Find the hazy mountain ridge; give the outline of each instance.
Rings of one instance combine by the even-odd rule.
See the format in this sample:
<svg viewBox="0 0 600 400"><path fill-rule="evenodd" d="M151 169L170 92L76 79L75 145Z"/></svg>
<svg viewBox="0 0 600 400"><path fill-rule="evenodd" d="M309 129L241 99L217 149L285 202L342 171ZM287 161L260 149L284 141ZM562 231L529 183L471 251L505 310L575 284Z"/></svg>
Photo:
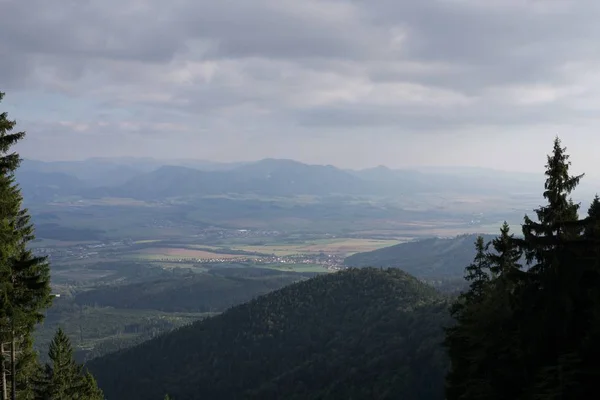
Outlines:
<svg viewBox="0 0 600 400"><path fill-rule="evenodd" d="M109 196L142 199L163 199L171 197L213 195L236 193L281 196L304 195L322 196L335 194L389 196L423 193L489 194L532 192L542 184L530 174L521 174L491 170L467 169L427 172L414 169L395 170L382 166L357 171L340 169L330 165L310 165L291 160L277 159L268 159L247 163L216 163L188 160L180 160L168 165L156 160L116 159L93 159L84 161L62 162L45 162L25 160L18 179L25 190L53 187L45 192L46 197L75 195L94 198ZM78 179L69 181L68 176Z"/></svg>
<svg viewBox="0 0 600 400"><path fill-rule="evenodd" d="M46 162L26 159L22 162L18 173L35 172L44 174L57 173L71 176L77 178L83 186L91 187L98 186L110 186L122 184L126 182L134 177L157 168L157 166L143 160L135 163L126 163L118 160L96 158L83 161L66 161Z"/></svg>
<svg viewBox="0 0 600 400"><path fill-rule="evenodd" d="M74 176L63 172L44 172L33 169L23 169L16 172L15 177L21 188L24 197L29 202L38 202L43 203L53 201L56 197L61 196L77 195L85 192L90 189L85 182Z"/></svg>

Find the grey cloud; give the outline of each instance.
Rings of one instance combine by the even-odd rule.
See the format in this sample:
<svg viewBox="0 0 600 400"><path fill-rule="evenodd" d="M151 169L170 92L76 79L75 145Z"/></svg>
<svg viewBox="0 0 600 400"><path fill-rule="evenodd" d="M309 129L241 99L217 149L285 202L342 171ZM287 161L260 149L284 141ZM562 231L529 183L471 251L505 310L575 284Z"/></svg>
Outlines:
<svg viewBox="0 0 600 400"><path fill-rule="evenodd" d="M18 90L25 87L27 83L27 78L34 73L34 65L27 60L25 63L23 58L15 58L9 59L3 56L4 52L0 52L0 56L2 59L0 62L0 86L3 91L14 89Z"/></svg>
<svg viewBox="0 0 600 400"><path fill-rule="evenodd" d="M320 7L312 0L301 2L261 0L250 2L225 2L201 1L193 4L182 19L192 35L209 38L217 44L211 55L218 57L273 57L278 58L319 57L363 58L372 54L370 43L380 38L376 35L377 30L360 24L353 12L353 8L342 2L322 2Z"/></svg>
<svg viewBox="0 0 600 400"><path fill-rule="evenodd" d="M359 22L353 14L353 8L342 2L316 2L309 0L303 5L286 0L224 1L203 0L199 1L179 0L167 3L155 0L145 2L133 1L97 0L64 2L60 5L42 0L8 0L2 4L0 37L10 38L9 50L30 54L46 54L76 57L96 57L161 62L169 61L176 53L186 51L189 40L201 38L211 43L209 57L237 57L256 56L267 57L322 56L331 57L368 56L377 30Z"/></svg>
<svg viewBox="0 0 600 400"><path fill-rule="evenodd" d="M0 16L0 36L8 39L4 46L14 55L25 54L29 55L34 54L79 58L98 58L133 59L156 62L169 60L182 44L177 42L180 38L164 32L172 32L173 27L156 17L165 14L164 2L155 2L151 8L135 10L135 12L127 12L127 3L112 1L65 1L60 4L39 0L3 0ZM139 3L135 1L128 4Z"/></svg>
<svg viewBox="0 0 600 400"><path fill-rule="evenodd" d="M206 59L258 57L284 59L307 58L343 59L361 62L377 60L383 64L395 60L432 61L463 65L471 69L469 74L459 72L451 76L410 78L423 82L474 91L486 83L519 82L555 77L557 64L583 57L597 57L599 51L594 39L600 32L595 20L597 4L584 0L585 8L572 6L555 13L535 12L525 7L486 7L470 1L404 1L352 2L265 0L245 1L179 0L172 2L118 2L109 0L65 3L61 6L42 0L4 1L0 27L0 37L12 38L7 44L14 58L21 54L61 55L66 59L93 57L163 63L192 50L197 40L204 40L206 48L196 56ZM405 29L407 36L400 49L391 49L391 28ZM30 9L40 10L31 14Z"/></svg>
<svg viewBox="0 0 600 400"><path fill-rule="evenodd" d="M310 127L345 127L343 129L377 127L398 127L400 135L405 132L433 132L438 133L445 130L450 131L475 126L502 126L509 130L520 125L558 124L565 120L565 113L560 106L535 107L526 109L516 110L510 107L493 109L486 106L434 111L423 108L381 107L352 106L347 107L332 107L324 109L311 109L294 111L292 116L300 125ZM593 117L591 112L569 112L569 117L574 120Z"/></svg>
<svg viewBox="0 0 600 400"><path fill-rule="evenodd" d="M590 120L599 106L592 97L586 109L579 105L591 91L600 90L600 78L563 68L569 63L582 63L588 71L600 65L600 25L595 22L600 13L600 4L594 1L442 0L346 0L328 1L306 0L175 0L167 2L156 0L78 0L55 2L44 0L0 0L0 89L62 92L99 107L97 115L109 114L116 120L144 119L158 123L156 128L146 127L147 134L157 136L161 131L175 133L165 121L179 121L194 129L237 129L245 133L249 124L273 137L301 134L289 127L294 125L300 129L346 129L354 126L368 136L370 127L394 127L421 132L485 125L513 127ZM117 124L110 128L129 136L133 132ZM88 132L99 135L102 130L96 128ZM74 116L56 116L64 121Z"/></svg>
<svg viewBox="0 0 600 400"><path fill-rule="evenodd" d="M475 94L483 87L492 84L553 81L564 83L565 79L560 70L561 65L576 60L600 60L600 48L595 45L600 29L596 21L600 11L600 4L589 0L575 1L495 1L436 1L432 0L414 1L381 0L377 2L355 1L372 23L382 26L395 26L406 32L406 39L403 43L401 58L423 62L439 62L464 67L456 69L456 73L415 78L420 82L458 89ZM396 74L395 79L402 79L406 74Z"/></svg>

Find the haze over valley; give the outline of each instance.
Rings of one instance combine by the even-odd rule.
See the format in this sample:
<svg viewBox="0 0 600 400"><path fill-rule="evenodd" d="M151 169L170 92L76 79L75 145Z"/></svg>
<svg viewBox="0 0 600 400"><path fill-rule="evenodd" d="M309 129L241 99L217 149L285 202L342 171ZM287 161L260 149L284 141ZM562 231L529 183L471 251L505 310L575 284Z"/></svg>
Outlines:
<svg viewBox="0 0 600 400"><path fill-rule="evenodd" d="M600 377L600 160L599 2L587 0L419 0L362 2L350 0L172 0L90 0L86 1L0 0L0 400L393 400L574 400L595 398Z"/></svg>
<svg viewBox="0 0 600 400"><path fill-rule="evenodd" d="M131 157L47 162L25 159L16 175L36 227L36 240L31 244L36 254L47 256L51 262L53 291L61 296L49 312L47 324L39 331L39 348L43 348L58 325L66 327L81 360L87 360L122 347L129 346L289 284L355 266L399 268L444 291L459 291L465 266L470 262L477 233L492 239L505 219L518 227L526 213L540 203L539 188L543 186L543 175L500 171L484 168L421 168L394 170L383 166L364 170L347 170L328 165L309 165L291 160L267 159L254 162L224 163L184 160L164 161ZM588 184L576 193L584 199L593 198Z"/></svg>

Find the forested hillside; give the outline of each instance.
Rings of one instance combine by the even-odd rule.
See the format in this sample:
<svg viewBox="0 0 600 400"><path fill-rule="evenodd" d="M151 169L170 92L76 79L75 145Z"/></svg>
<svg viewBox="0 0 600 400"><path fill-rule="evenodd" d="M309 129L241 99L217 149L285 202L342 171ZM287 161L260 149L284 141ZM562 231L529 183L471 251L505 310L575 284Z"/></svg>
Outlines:
<svg viewBox="0 0 600 400"><path fill-rule="evenodd" d="M419 278L449 278L462 277L466 265L471 262L474 253L473 245L478 235L462 235L455 238L433 238L400 244L368 252L355 254L345 259L344 264L349 267L390 267L399 268ZM483 235L485 242L490 240L495 236L489 235Z"/></svg>
<svg viewBox="0 0 600 400"><path fill-rule="evenodd" d="M150 309L171 312L220 312L230 307L250 300L255 297L298 281L313 275L254 268L223 268L208 272L204 274L193 273L175 278L167 278L125 285L111 285L83 292L77 295L74 300L76 304L94 306L139 309Z"/></svg>
<svg viewBox="0 0 600 400"><path fill-rule="evenodd" d="M435 290L398 269L382 270L369 268L348 270L315 278L289 286L227 311L221 315L194 324L145 343L137 347L94 360L88 364L108 398L129 399L162 399L167 392L174 399L340 399L441 399L447 362L441 346L443 338L442 326L449 323L446 303Z"/></svg>

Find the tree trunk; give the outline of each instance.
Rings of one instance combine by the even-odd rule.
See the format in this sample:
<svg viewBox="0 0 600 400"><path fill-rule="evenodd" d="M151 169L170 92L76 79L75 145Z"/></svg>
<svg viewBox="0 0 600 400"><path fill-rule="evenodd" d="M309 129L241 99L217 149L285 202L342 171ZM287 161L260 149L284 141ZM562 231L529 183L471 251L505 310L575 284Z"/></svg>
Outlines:
<svg viewBox="0 0 600 400"><path fill-rule="evenodd" d="M11 400L16 400L16 346L15 333L14 328L11 332L11 361L10 359L11 365Z"/></svg>
<svg viewBox="0 0 600 400"><path fill-rule="evenodd" d="M2 400L8 400L7 393L6 367L5 363L4 344L5 343L0 343L0 373L2 381L1 383L2 385Z"/></svg>

